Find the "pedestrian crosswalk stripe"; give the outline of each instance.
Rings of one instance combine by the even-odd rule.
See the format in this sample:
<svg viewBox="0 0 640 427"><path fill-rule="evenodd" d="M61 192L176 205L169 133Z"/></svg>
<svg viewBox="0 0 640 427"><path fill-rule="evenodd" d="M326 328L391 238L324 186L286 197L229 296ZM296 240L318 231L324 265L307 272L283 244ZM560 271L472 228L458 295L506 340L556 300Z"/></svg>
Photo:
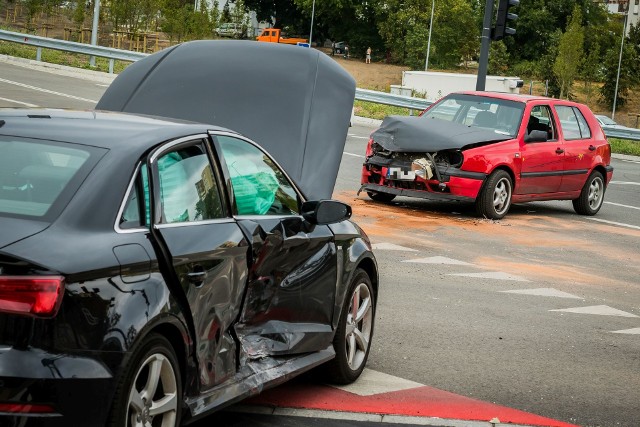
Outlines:
<svg viewBox="0 0 640 427"><path fill-rule="evenodd" d="M356 395L363 396L368 396L385 393L400 391L425 386L419 383L380 372L365 368L361 375L356 382L344 386L332 385L331 386Z"/></svg>
<svg viewBox="0 0 640 427"><path fill-rule="evenodd" d="M425 258L406 260L401 262L411 263L434 264L460 265L473 265L466 262L454 259L441 256L435 256L431 257Z"/></svg>
<svg viewBox="0 0 640 427"><path fill-rule="evenodd" d="M633 329L620 330L616 331L612 331L612 333L623 334L635 334L640 335L640 328L631 328Z"/></svg>
<svg viewBox="0 0 640 427"><path fill-rule="evenodd" d="M516 275L512 275L507 273L501 272L489 272L485 273L460 273L450 274L448 275L455 276L467 277L483 279L502 280L510 281L529 282L529 280L525 278Z"/></svg>
<svg viewBox="0 0 640 427"><path fill-rule="evenodd" d="M608 316L629 317L635 318L638 317L637 315L613 308L606 305L599 305L595 306L581 307L562 309L558 309L550 310L548 311L563 312L581 314L587 314Z"/></svg>
<svg viewBox="0 0 640 427"><path fill-rule="evenodd" d="M376 250L402 251L417 252L417 250L415 249L405 247L401 246L391 243L377 243L372 245L373 249Z"/></svg>
<svg viewBox="0 0 640 427"><path fill-rule="evenodd" d="M535 289L511 290L500 291L500 292L507 293L519 294L537 296L542 296L563 298L582 299L581 297L577 296L561 291L551 288L539 288Z"/></svg>

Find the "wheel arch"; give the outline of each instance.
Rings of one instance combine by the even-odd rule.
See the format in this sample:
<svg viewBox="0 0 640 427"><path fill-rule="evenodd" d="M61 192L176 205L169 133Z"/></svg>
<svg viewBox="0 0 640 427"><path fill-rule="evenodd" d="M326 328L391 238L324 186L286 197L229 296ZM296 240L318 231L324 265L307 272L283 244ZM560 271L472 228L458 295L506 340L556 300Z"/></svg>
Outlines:
<svg viewBox="0 0 640 427"><path fill-rule="evenodd" d="M378 297L379 282L378 271L377 266L373 259L369 257L364 257L358 262L356 266L356 270L361 269L365 271L369 277L373 286L375 301L377 301Z"/></svg>
<svg viewBox="0 0 640 427"><path fill-rule="evenodd" d="M508 173L511 179L514 188L515 188L516 182L516 175L512 168L509 165L505 164L500 164L491 170L491 171L487 176L487 177L494 173L495 171L499 170L503 170ZM484 184L483 182L483 187L486 182L486 178ZM512 190L512 197L514 193Z"/></svg>
<svg viewBox="0 0 640 427"><path fill-rule="evenodd" d="M600 172L601 174L604 179L604 185L606 189L607 184L606 179L607 181L607 173L606 169L603 165L599 164L594 167L591 173L592 173L595 171Z"/></svg>

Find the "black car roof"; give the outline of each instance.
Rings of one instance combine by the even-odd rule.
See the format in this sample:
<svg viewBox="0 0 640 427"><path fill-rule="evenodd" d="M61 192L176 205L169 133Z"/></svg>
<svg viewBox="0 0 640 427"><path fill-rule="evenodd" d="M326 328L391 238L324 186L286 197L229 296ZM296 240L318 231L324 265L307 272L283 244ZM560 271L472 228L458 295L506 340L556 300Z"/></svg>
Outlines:
<svg viewBox="0 0 640 427"><path fill-rule="evenodd" d="M0 128L0 134L81 144L127 152L128 154L143 153L149 148L161 142L189 135L205 133L210 130L220 130L229 132L229 130L215 126L173 119L115 112L42 109L0 109L0 120L5 121Z"/></svg>

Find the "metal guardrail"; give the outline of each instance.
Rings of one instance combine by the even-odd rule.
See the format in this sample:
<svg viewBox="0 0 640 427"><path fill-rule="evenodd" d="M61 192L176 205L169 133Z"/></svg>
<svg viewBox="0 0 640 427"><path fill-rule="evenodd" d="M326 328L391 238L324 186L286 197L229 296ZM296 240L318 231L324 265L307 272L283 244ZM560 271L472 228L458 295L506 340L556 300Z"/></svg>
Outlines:
<svg viewBox="0 0 640 427"><path fill-rule="evenodd" d="M120 60L134 62L147 56L148 54L117 49L49 38L4 30L0 30L0 40L30 45L37 47L36 60L41 61L41 49L45 48L107 58L109 59L109 73L113 73L114 60ZM423 99L357 88L355 98L357 100L370 102L422 111L434 102ZM640 141L640 129L629 128L628 130L612 129L604 127L604 133L608 137Z"/></svg>
<svg viewBox="0 0 640 427"><path fill-rule="evenodd" d="M41 61L41 49L44 48L65 51L99 57L107 58L110 60L109 65L109 73L113 73L114 61L119 60L134 62L147 56L148 54L124 50L69 41L60 40L23 33L0 30L0 40L29 45L37 47L36 60Z"/></svg>

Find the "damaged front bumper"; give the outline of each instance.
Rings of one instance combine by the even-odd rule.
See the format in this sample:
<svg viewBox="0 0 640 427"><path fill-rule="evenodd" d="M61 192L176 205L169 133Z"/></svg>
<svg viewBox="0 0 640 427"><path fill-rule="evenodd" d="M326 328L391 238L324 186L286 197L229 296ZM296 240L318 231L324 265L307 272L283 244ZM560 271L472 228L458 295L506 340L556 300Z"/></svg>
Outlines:
<svg viewBox="0 0 640 427"><path fill-rule="evenodd" d="M363 191L436 200L472 202L476 199L484 181L488 177L486 173L465 171L450 165L437 164L433 156L426 153L426 157L417 157L411 161L392 159L377 155L369 156L363 166L361 186L357 194Z"/></svg>

